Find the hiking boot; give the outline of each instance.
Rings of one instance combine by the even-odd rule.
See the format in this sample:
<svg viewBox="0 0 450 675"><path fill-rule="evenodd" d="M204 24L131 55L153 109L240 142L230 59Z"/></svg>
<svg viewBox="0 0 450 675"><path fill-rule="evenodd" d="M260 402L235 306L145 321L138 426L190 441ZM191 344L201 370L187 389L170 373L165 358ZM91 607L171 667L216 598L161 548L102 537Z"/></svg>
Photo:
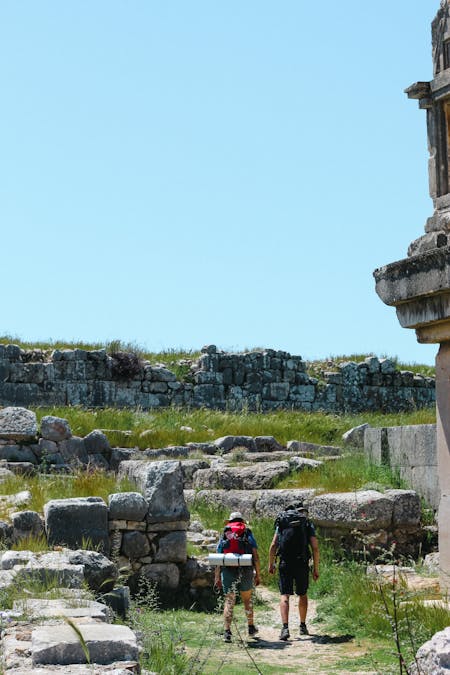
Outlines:
<svg viewBox="0 0 450 675"><path fill-rule="evenodd" d="M290 635L289 628L285 627L283 627L280 634L280 638L279 639L283 641L287 641L290 637Z"/></svg>
<svg viewBox="0 0 450 675"><path fill-rule="evenodd" d="M255 625L251 624L252 625L248 625L248 634L249 636L253 636L258 633L258 629Z"/></svg>
<svg viewBox="0 0 450 675"><path fill-rule="evenodd" d="M299 629L300 635L309 635L309 633L306 623L300 623L300 627Z"/></svg>
<svg viewBox="0 0 450 675"><path fill-rule="evenodd" d="M231 630L227 629L224 632L224 636L223 638L225 643L231 643L232 639L232 634Z"/></svg>

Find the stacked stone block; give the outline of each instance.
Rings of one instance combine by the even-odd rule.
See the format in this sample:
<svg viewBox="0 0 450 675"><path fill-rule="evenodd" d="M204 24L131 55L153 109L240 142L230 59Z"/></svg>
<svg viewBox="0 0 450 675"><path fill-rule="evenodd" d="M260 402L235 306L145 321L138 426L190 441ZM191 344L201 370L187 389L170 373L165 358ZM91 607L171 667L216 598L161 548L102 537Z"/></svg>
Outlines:
<svg viewBox="0 0 450 675"><path fill-rule="evenodd" d="M50 354L40 350L23 350L15 345L0 345L0 405L18 405L22 406L79 405L91 407L138 407L146 409L174 406L204 407L231 410L263 410L294 409L307 411L344 412L358 412L366 410L382 410L389 411L408 410L433 404L435 399L434 380L408 371L398 371L392 360L370 357L361 363L350 362L339 364L337 372L323 372L321 381L308 375L306 362L299 356L295 356L283 351L267 350L236 354L221 352L212 345L205 347L198 361L192 363L190 381L180 381L173 372L162 365L153 365L146 361L138 362L137 367L127 378L116 371L114 356L107 355L106 350L55 350Z"/></svg>

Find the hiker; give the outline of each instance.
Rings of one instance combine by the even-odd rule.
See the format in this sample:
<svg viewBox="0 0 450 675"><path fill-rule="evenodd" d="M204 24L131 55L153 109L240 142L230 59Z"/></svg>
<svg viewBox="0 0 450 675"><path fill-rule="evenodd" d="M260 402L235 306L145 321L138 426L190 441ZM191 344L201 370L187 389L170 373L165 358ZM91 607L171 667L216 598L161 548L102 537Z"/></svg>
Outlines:
<svg viewBox="0 0 450 675"><path fill-rule="evenodd" d="M298 606L300 625L299 629L300 635L309 635L306 623L308 601L307 592L309 581L309 569L310 551L312 551L313 563L313 570L312 575L315 582L319 577L319 548L314 526L308 518L308 514L302 503L288 506L285 512L280 513L275 522L275 532L269 550L269 573L274 574L276 569L276 558L279 557L279 587L281 595L280 602L280 612L282 624L280 640L286 641L290 638L289 627L289 602L294 590L299 597Z"/></svg>
<svg viewBox="0 0 450 675"><path fill-rule="evenodd" d="M225 596L223 615L224 619L224 642L231 642L232 635L231 625L236 597L238 590L244 605L248 626L248 635L253 636L259 631L254 624L252 593L253 587L260 584L260 562L255 539L251 531L246 525L241 513L236 511L231 513L217 547L217 553L223 553L252 554L252 565L239 567L225 566L215 568L215 587L222 589Z"/></svg>

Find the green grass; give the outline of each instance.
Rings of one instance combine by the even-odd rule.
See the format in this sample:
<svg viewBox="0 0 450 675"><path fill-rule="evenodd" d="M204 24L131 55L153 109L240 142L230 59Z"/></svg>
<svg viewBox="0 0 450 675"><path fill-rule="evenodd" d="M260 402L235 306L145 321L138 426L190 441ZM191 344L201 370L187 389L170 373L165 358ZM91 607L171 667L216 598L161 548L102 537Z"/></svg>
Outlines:
<svg viewBox="0 0 450 675"><path fill-rule="evenodd" d="M52 499L62 499L67 498L96 496L108 501L108 495L117 492L136 491L135 485L128 480L118 481L114 474L105 472L101 470L87 471L79 470L70 475L47 475L25 476L15 475L6 479L1 485L1 494L6 495L11 495L24 490L30 490L32 500L25 505L15 507L15 510L31 510L42 513L45 503Z"/></svg>
<svg viewBox="0 0 450 675"><path fill-rule="evenodd" d="M88 410L77 407L51 407L34 409L39 420L45 415L53 415L67 419L74 435L84 436L94 429L104 429L112 445L123 447L158 448L173 445L184 445L189 442L208 442L225 435L273 435L280 443L285 444L290 440L298 440L327 445L340 445L343 433L353 427L367 422L373 427L434 423L436 418L434 407L406 413L368 413L336 415L317 412L279 411L271 413L257 413L245 412L235 413L203 409L194 410L171 408L146 412L137 410L108 408ZM184 430L180 427L191 427L192 432ZM124 435L125 430L131 433Z"/></svg>
<svg viewBox="0 0 450 675"><path fill-rule="evenodd" d="M365 566L355 561L338 560L332 549L321 542L321 575L319 581L311 587L310 596L319 599L318 624L324 623L328 629L344 633L350 633L360 638L368 638L384 642L389 645L389 650L393 652L393 624L397 625L402 648L407 664L411 661L416 650L436 632L442 630L450 624L450 611L437 607L424 607L419 593L409 592L400 579L394 584L383 583L380 587L378 580L367 576Z"/></svg>
<svg viewBox="0 0 450 675"><path fill-rule="evenodd" d="M406 482L402 481L396 472L392 471L389 467L377 465L371 462L363 452L353 451L337 460L326 461L318 468L306 468L299 472L295 472L279 482L276 487L280 489L291 488L312 488L326 492L343 492L364 489L372 489L383 490L387 488L407 488Z"/></svg>

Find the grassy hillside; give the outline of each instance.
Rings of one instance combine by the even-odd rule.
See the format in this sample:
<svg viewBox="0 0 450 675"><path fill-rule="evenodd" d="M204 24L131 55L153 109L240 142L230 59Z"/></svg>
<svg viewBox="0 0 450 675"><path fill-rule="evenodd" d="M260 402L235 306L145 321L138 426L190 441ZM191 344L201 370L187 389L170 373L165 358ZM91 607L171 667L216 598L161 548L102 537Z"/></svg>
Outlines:
<svg viewBox="0 0 450 675"><path fill-rule="evenodd" d="M172 445L183 445L189 442L207 442L225 435L247 435L251 436L272 435L283 445L290 440L299 440L328 445L340 444L343 433L353 427L366 422L373 426L388 426L435 423L435 407L406 413L385 414L381 413L366 413L337 415L333 414L284 411L269 413L253 413L249 412L233 413L203 409L194 410L170 408L145 412L128 409L104 409L86 410L74 407L35 408L39 420L45 415L53 415L67 419L74 435L84 436L95 428L104 430L112 445L124 447L157 448Z"/></svg>

